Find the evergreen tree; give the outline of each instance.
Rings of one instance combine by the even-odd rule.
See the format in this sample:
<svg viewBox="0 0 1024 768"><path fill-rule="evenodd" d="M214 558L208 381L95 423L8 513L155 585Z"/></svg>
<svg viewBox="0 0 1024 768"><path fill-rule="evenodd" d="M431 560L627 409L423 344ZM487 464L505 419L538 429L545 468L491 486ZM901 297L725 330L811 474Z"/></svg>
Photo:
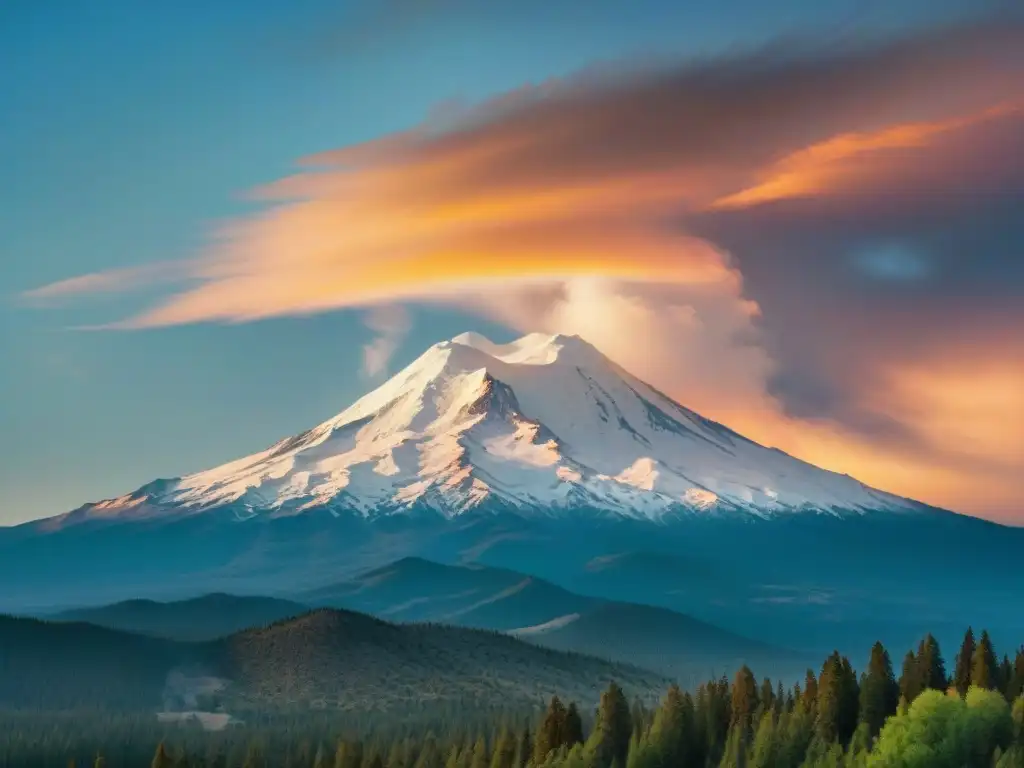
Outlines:
<svg viewBox="0 0 1024 768"><path fill-rule="evenodd" d="M806 712L810 714L812 718L816 715L816 711L818 698L818 681L812 670L808 669L805 678L805 682L802 693L801 700L803 702Z"/></svg>
<svg viewBox="0 0 1024 768"><path fill-rule="evenodd" d="M859 692L856 677L848 660L835 651L824 663L818 685L818 697L816 727L816 735L821 742L826 745L836 741L844 745L848 742L856 726L859 707Z"/></svg>
<svg viewBox="0 0 1024 768"><path fill-rule="evenodd" d="M759 707L760 713L754 726L758 726L760 722L760 714L769 711L773 711L776 706L776 701L775 690L770 679L766 677L763 679L759 693Z"/></svg>
<svg viewBox="0 0 1024 768"><path fill-rule="evenodd" d="M1014 670L1013 664L1010 660L1008 655L1004 654L1003 660L1000 664L998 679L998 687L1004 694L1009 702L1012 704L1015 696L1009 692L1009 688L1013 680Z"/></svg>
<svg viewBox="0 0 1024 768"><path fill-rule="evenodd" d="M970 677L971 685L981 688L990 690L998 688L998 668L995 653L987 631L983 631L980 639L975 648L971 665Z"/></svg>
<svg viewBox="0 0 1024 768"><path fill-rule="evenodd" d="M528 722L524 727L517 744L516 753L516 757L514 761L515 768L525 768L531 757L534 751L533 739L530 730Z"/></svg>
<svg viewBox="0 0 1024 768"><path fill-rule="evenodd" d="M160 742L151 763L151 768L172 768L173 765L171 757L167 751L164 742Z"/></svg>
<svg viewBox="0 0 1024 768"><path fill-rule="evenodd" d="M581 717L575 702L571 702L565 714L564 730L562 736L562 743L570 748L576 745L584 742L583 726Z"/></svg>
<svg viewBox="0 0 1024 768"><path fill-rule="evenodd" d="M695 720L695 709L693 700L676 685L672 685L655 713L654 720L646 740L647 745L654 756L654 764L659 765L685 765L694 760L697 750Z"/></svg>
<svg viewBox="0 0 1024 768"><path fill-rule="evenodd" d="M1024 695L1024 646L1017 651L1009 680L1006 683L1005 692L1008 699L1012 702L1022 695Z"/></svg>
<svg viewBox="0 0 1024 768"><path fill-rule="evenodd" d="M516 741L507 726L502 728L496 741L492 757L490 768L514 768L514 762L516 754Z"/></svg>
<svg viewBox="0 0 1024 768"><path fill-rule="evenodd" d="M750 758L748 763L751 768L775 768L780 761L780 752L781 743L779 729L781 721L773 710L768 710L761 717L750 750Z"/></svg>
<svg viewBox="0 0 1024 768"><path fill-rule="evenodd" d="M380 751L375 750L372 756L368 762L368 768L384 768L383 760Z"/></svg>
<svg viewBox="0 0 1024 768"><path fill-rule="evenodd" d="M566 728L567 710L557 695L552 697L543 720L538 728L534 748L534 764L538 765L543 762L549 753L555 750L563 744Z"/></svg>
<svg viewBox="0 0 1024 768"><path fill-rule="evenodd" d="M587 750L596 768L609 768L614 765L625 766L632 733L631 713L629 705L620 687L613 682L602 695L593 732L587 744Z"/></svg>
<svg viewBox="0 0 1024 768"><path fill-rule="evenodd" d="M473 748L470 768L489 768L490 756L485 738L482 734L478 738Z"/></svg>
<svg viewBox="0 0 1024 768"><path fill-rule="evenodd" d="M844 656L841 660L841 704L839 724L839 740L844 747L848 745L857 727L859 710L859 682L855 671L848 658Z"/></svg>
<svg viewBox="0 0 1024 768"><path fill-rule="evenodd" d="M747 760L748 739L743 724L739 722L730 729L723 755L719 764L720 768L746 768Z"/></svg>
<svg viewBox="0 0 1024 768"><path fill-rule="evenodd" d="M895 714L900 694L899 688L895 680L889 654L880 642L876 642L872 649L870 660L860 691L860 720L867 728L870 736L877 736L887 717Z"/></svg>
<svg viewBox="0 0 1024 768"><path fill-rule="evenodd" d="M731 707L731 719L730 726L734 728L739 727L744 745L748 742L752 731L752 718L758 706L758 688L756 680L751 670L744 664L736 675L732 690Z"/></svg>
<svg viewBox="0 0 1024 768"><path fill-rule="evenodd" d="M106 760L101 754L97 754L94 760L93 768L106 768Z"/></svg>
<svg viewBox="0 0 1024 768"><path fill-rule="evenodd" d="M932 689L938 690L943 692L947 690L948 684L947 674L938 641L929 633L922 641L919 647L917 659L919 684L919 690Z"/></svg>
<svg viewBox="0 0 1024 768"><path fill-rule="evenodd" d="M909 704L915 699L921 691L921 678L917 658L913 651L908 651L904 658L902 668L901 674L898 686L900 698Z"/></svg>
<svg viewBox="0 0 1024 768"><path fill-rule="evenodd" d="M961 696L965 696L971 684L971 675L975 650L975 640L972 628L968 627L956 661L953 684Z"/></svg>
<svg viewBox="0 0 1024 768"><path fill-rule="evenodd" d="M775 696L775 711L777 715L788 709L787 693L783 685L782 680L779 680L777 684L777 688Z"/></svg>

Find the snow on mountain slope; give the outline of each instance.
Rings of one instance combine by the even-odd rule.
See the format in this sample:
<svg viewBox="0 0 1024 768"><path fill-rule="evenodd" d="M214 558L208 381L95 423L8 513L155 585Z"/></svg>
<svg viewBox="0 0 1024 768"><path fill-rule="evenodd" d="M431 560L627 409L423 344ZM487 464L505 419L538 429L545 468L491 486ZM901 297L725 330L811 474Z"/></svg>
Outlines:
<svg viewBox="0 0 1024 768"><path fill-rule="evenodd" d="M804 509L826 512L917 509L916 503L872 489L849 477L822 470L776 450L759 445L683 407L624 371L579 337L532 334L506 345L497 345L474 333L436 344L400 373L329 421L262 452L205 472L151 485L121 499L89 505L69 515L79 518L188 514L229 507L239 519L260 514L289 515L324 509L337 516L353 510L368 517L427 506L451 517L486 503L547 515L571 508L642 518L661 519L668 513L748 512L762 516Z"/></svg>

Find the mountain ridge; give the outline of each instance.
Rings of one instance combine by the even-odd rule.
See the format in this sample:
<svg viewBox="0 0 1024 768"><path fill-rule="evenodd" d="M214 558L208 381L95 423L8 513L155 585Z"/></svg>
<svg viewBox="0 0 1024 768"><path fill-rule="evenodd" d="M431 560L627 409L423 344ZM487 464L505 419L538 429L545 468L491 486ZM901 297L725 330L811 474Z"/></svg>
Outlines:
<svg viewBox="0 0 1024 768"><path fill-rule="evenodd" d="M927 506L872 488L850 477L821 469L774 448L766 447L688 409L628 373L578 336L531 334L504 346L470 332L432 346L411 364L333 418L248 457L184 477L154 481L124 496L91 504L33 524L44 531L90 520L117 522L222 512L239 523L256 516L285 516L316 512L368 518L427 510L450 518L478 509L534 514L561 514L577 510L657 521L707 514L747 514L764 517L808 511L842 516L870 511L922 512Z"/></svg>

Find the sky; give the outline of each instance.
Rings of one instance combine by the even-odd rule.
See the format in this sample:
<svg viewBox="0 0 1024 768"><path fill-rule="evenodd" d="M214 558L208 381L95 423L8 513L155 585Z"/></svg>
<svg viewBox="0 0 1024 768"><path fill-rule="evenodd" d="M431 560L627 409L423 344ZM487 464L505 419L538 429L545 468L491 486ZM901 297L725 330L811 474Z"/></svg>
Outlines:
<svg viewBox="0 0 1024 768"><path fill-rule="evenodd" d="M159 4L114 0L13 0L0 6L0 526L17 524L246 455L331 417L438 341L472 329L501 342L531 331L579 333L621 364L691 408L815 464L938 506L1017 525L1024 520L1024 16L1002 0L669 1L399 0L346 3L310 0Z"/></svg>

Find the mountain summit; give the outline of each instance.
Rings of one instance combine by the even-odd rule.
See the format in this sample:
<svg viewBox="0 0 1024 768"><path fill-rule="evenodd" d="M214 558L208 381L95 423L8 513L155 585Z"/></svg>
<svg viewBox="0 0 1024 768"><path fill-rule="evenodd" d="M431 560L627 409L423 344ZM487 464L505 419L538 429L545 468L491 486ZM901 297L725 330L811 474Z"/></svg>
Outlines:
<svg viewBox="0 0 1024 768"><path fill-rule="evenodd" d="M803 510L840 514L879 510L906 511L920 508L918 504L871 488L847 476L829 472L754 442L682 406L625 371L578 336L532 334L502 346L476 334L467 333L432 346L413 363L334 418L261 452L207 471L172 480L157 481L128 496L83 507L51 521L57 525L95 519L134 519L223 511L241 520L256 516L291 516L316 512L372 518L427 508L452 518L473 509L510 509L526 514L556 515L571 510L657 520L679 515L748 514L766 517Z"/></svg>

